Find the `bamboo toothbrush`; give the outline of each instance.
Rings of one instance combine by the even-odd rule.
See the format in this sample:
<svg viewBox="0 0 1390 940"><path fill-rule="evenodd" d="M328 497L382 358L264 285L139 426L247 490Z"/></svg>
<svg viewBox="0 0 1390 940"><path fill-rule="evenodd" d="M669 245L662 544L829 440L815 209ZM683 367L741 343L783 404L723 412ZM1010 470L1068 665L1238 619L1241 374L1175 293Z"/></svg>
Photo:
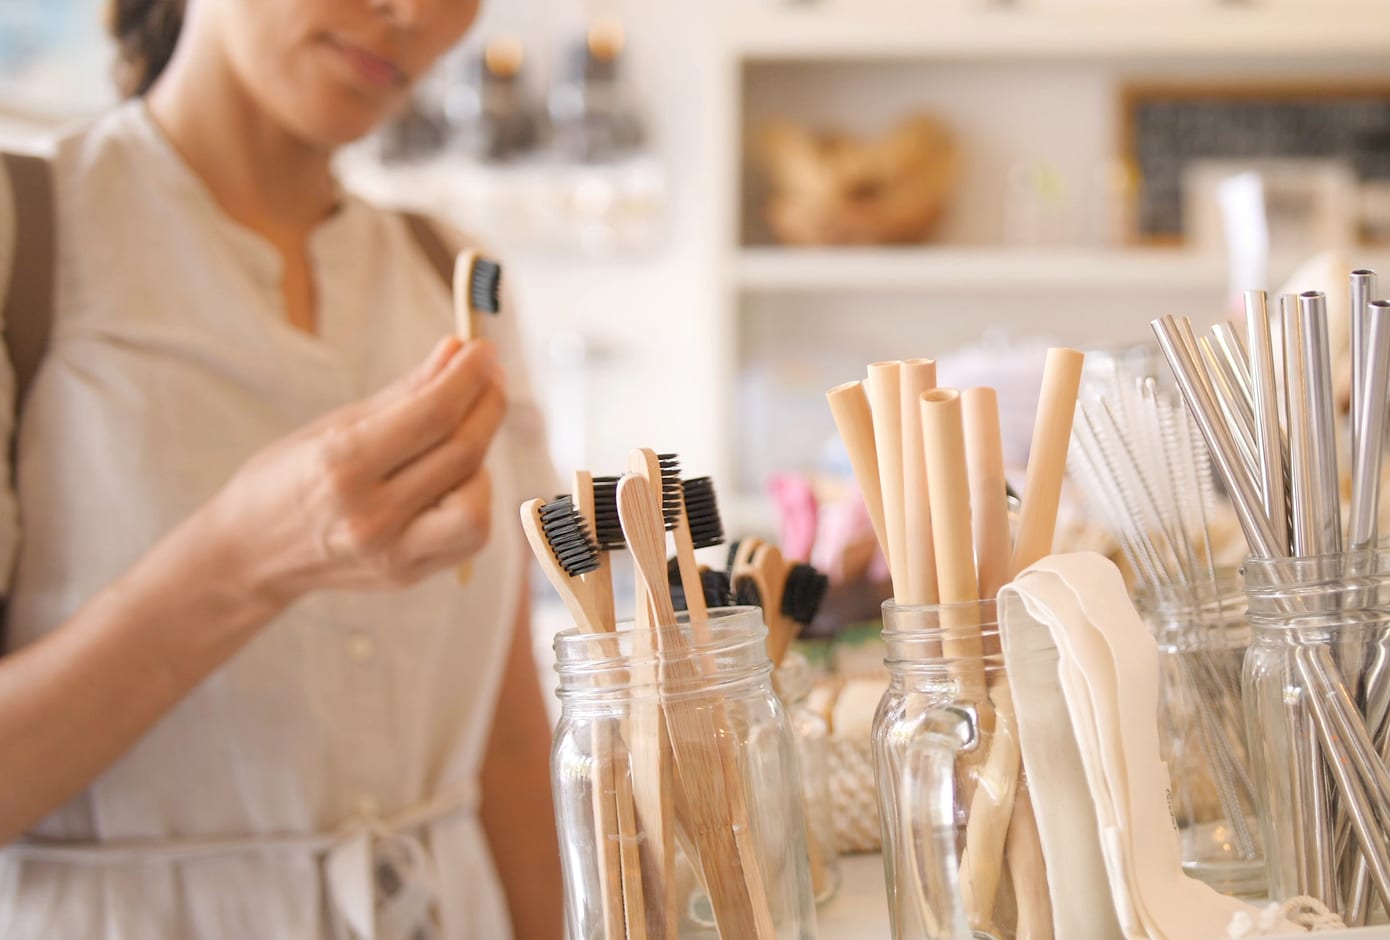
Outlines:
<svg viewBox="0 0 1390 940"><path fill-rule="evenodd" d="M600 570L598 547L590 537L585 513L575 510L570 498L562 497L548 503L537 498L521 506L522 525L536 559L582 632L596 634L611 632L596 610L583 578ZM609 728L601 723L594 724L592 745L597 774L591 785L596 843L601 851L599 871L600 899L606 937L635 939L646 935L640 927L635 933L625 919L625 902L641 909L641 881L631 885L625 879L627 868L635 863L624 859L628 843L622 838L623 818L617 776Z"/></svg>
<svg viewBox="0 0 1390 940"><path fill-rule="evenodd" d="M678 911L675 884L676 809L680 796L665 710L658 701L633 702L630 749L632 756L633 790L646 838L643 842L644 872L645 882L660 894L659 909L652 915L661 919L649 925L651 934L664 940L676 940ZM635 581L633 652L633 681L649 688L659 688L663 683L663 671L659 664L664 653L654 641L661 625L653 608L653 591L640 576ZM659 456L648 449L632 453L628 464L650 482L662 531L673 527L680 508L679 477L674 475L675 455ZM621 479L614 487L614 504L622 524ZM622 523L623 541L635 559L626 523ZM667 474L664 465L670 465L672 472Z"/></svg>
<svg viewBox="0 0 1390 940"><path fill-rule="evenodd" d="M498 315L500 311L501 266L498 262L470 250L465 250L456 256L453 273L453 293L455 332L459 339L466 342L479 336L478 321L481 315ZM457 581L466 586L472 579L473 563L470 558L458 564Z"/></svg>
<svg viewBox="0 0 1390 940"><path fill-rule="evenodd" d="M678 697L666 703L665 718L684 790L682 805L689 814L688 827L694 837L719 936L744 940L774 940L775 933L742 788L741 771L720 742L727 742L727 728L718 722L722 709ZM652 485L649 464L645 471L626 474L618 485L618 503L625 536L652 617L647 625L661 654L661 681L664 688L678 688L702 682L695 665L686 655L687 643L678 626L666 584L665 541L657 487Z"/></svg>
<svg viewBox="0 0 1390 940"><path fill-rule="evenodd" d="M599 768L599 779L615 818L611 821L616 827L619 876L622 889L615 912L622 917L626 932L607 935L632 940L644 940L647 936L647 915L639 847L641 835L636 812L628 754L621 730L600 722L594 728L594 752ZM609 552L616 542L621 546L621 530L616 518L616 478L598 483L587 470L573 474L571 499L594 537L596 564L594 570L581 574L580 580L588 591L590 607L606 632L615 632L616 626ZM612 847L606 845L603 853L606 870L600 874L611 880L613 875ZM605 897L605 917L611 922L614 912ZM608 658L616 660L621 654L615 644ZM613 827L606 824L601 832L612 833Z"/></svg>

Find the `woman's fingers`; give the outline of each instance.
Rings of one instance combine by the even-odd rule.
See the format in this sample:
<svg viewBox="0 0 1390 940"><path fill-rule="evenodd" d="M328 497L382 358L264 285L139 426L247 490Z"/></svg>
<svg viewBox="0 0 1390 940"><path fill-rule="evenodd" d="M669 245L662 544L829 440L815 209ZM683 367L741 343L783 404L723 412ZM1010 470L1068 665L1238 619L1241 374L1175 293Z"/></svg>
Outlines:
<svg viewBox="0 0 1390 940"><path fill-rule="evenodd" d="M491 482L487 469L480 469L433 506L417 516L406 528L398 540L396 556L404 562L403 574L419 575L422 571L460 560L476 553L484 547L490 535L491 519Z"/></svg>
<svg viewBox="0 0 1390 940"><path fill-rule="evenodd" d="M406 380L402 388L392 387L376 399L372 408L335 434L331 442L332 458L350 464L365 482L385 478L449 437L492 383L497 361L494 347L483 341L473 341L450 355L447 342L435 354L444 360L433 372L428 371L437 359L435 355Z"/></svg>
<svg viewBox="0 0 1390 940"><path fill-rule="evenodd" d="M403 467L385 482L383 499L398 510L406 521L431 506L479 471L494 437L500 427L506 412L506 400L501 386L494 381L484 391L450 436Z"/></svg>

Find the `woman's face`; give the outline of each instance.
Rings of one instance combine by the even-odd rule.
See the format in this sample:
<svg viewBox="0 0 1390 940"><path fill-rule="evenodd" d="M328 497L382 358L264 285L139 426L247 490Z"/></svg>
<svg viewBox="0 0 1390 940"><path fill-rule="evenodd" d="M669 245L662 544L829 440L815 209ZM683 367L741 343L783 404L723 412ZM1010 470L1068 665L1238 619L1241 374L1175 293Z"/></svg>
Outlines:
<svg viewBox="0 0 1390 940"><path fill-rule="evenodd" d="M333 147L362 137L405 102L414 83L465 33L476 17L480 0L194 0L194 17L199 3L210 7L206 20L237 77L257 104L297 136L312 143Z"/></svg>

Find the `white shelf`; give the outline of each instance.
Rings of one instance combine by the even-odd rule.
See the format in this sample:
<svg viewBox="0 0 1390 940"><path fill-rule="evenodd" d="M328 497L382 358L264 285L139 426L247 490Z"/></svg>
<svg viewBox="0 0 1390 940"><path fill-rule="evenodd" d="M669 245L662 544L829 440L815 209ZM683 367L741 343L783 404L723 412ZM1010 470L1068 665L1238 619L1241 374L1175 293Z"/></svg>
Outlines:
<svg viewBox="0 0 1390 940"><path fill-rule="evenodd" d="M744 292L903 291L967 289L1095 291L1161 289L1181 285L1195 289L1222 288L1226 276L1225 257L1174 249L1058 249L913 247L909 248L854 248L832 249L749 248L739 251L735 264L737 284Z"/></svg>
<svg viewBox="0 0 1390 940"><path fill-rule="evenodd" d="M1343 3L1327 7L1320 2L1282 8L1265 4L1171 3L1065 3L1051 10L1003 7L980 0L957 0L947 3L849 10L850 3L826 1L805 8L743 10L729 23L729 47L734 57L746 60L867 59L941 58L948 59L1028 58L1053 60L1216 57L1220 59L1380 55L1390 46L1390 17L1367 3Z"/></svg>

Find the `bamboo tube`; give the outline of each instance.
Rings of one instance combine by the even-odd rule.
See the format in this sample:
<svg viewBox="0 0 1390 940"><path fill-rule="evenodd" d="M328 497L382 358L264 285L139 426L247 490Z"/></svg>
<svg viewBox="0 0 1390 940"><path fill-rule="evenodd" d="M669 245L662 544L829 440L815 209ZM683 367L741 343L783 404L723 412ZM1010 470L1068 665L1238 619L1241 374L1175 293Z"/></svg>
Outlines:
<svg viewBox="0 0 1390 940"><path fill-rule="evenodd" d="M964 453L964 436L959 392L953 389L934 389L923 394L920 406L925 452L931 484L930 499L940 602L944 605L964 605L980 600L975 566L969 493ZM944 655L963 664L974 663L966 693L984 691L981 645L977 613L972 607L968 615L963 610L943 611L943 625L947 627L943 640ZM948 612L956 623L947 625Z"/></svg>
<svg viewBox="0 0 1390 940"><path fill-rule="evenodd" d="M975 549L978 560L978 586L981 598L993 598L1008 579L1011 553L1006 484L996 391L992 388L978 387L961 392L961 401Z"/></svg>
<svg viewBox="0 0 1390 940"><path fill-rule="evenodd" d="M1026 786L1020 785L1017 790L1005 845L1007 863L1014 888L1017 911L1016 940L1052 940L1054 933L1054 922L1045 861L1031 799Z"/></svg>
<svg viewBox="0 0 1390 940"><path fill-rule="evenodd" d="M899 372L903 479L903 498L905 559L904 572L906 584L898 598L899 602L909 605L935 604L938 599L927 473L920 408L921 395L936 386L936 364L934 360L920 359L902 361Z"/></svg>
<svg viewBox="0 0 1390 940"><path fill-rule="evenodd" d="M1026 474L1019 527L1010 568L1015 574L1050 553L1054 534L1073 416L1079 391L1084 355L1075 349L1053 348L1048 351Z"/></svg>
<svg viewBox="0 0 1390 940"><path fill-rule="evenodd" d="M888 561L895 597L903 596L907 586L906 516L903 503L903 466L900 373L900 362L880 362L868 366L867 390L870 402L883 504L885 528L889 544Z"/></svg>
<svg viewBox="0 0 1390 940"><path fill-rule="evenodd" d="M832 388L827 394L827 399L840 436L846 448L854 476L870 518L881 551L888 560L890 546L887 538L875 440L870 406L863 381L856 381Z"/></svg>

